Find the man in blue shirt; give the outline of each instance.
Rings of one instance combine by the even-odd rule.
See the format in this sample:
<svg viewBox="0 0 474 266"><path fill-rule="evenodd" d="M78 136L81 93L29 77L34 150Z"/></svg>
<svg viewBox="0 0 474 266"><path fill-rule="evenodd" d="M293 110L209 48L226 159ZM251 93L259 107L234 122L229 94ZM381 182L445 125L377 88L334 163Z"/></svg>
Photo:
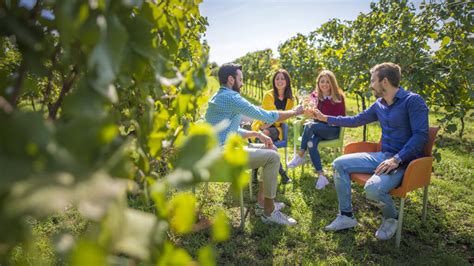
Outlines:
<svg viewBox="0 0 474 266"><path fill-rule="evenodd" d="M356 226L357 222L352 214L350 173L373 173L372 177L368 180L364 188L368 199L375 202L382 210L383 216L382 224L375 235L378 240L388 240L395 234L398 224L398 214L389 192L400 185L407 164L412 160L422 156L423 148L428 139L428 108L424 100L417 94L405 90L399 86L401 75L401 70L399 66L393 63L383 63L375 66L371 69L371 88L373 93L377 98L376 102L366 110L355 116L349 117L336 117L326 116L317 110L313 112L317 119L333 125L349 127L355 127L378 121L382 129L381 152L357 153L344 155L336 159L333 163L335 185L338 197L340 214L332 223L324 228L329 231L336 231Z"/></svg>
<svg viewBox="0 0 474 266"><path fill-rule="evenodd" d="M262 144L256 144L243 148L247 151L249 158L249 168L252 169L262 167L262 178L259 182L259 199L258 206L263 209L262 221L266 223L275 223L287 225L295 225L296 221L292 218L280 212L285 205L279 202L274 202L277 188L277 177L280 164L280 157L273 144L271 138L262 133L243 129L239 127L242 117L245 116L272 124L277 121L281 121L303 113L302 105L292 110L284 111L268 111L254 105L249 102L240 95L240 89L243 85L243 81L242 66L235 64L229 63L223 65L219 70L218 75L221 88L213 95L208 104L208 108L205 117L206 121L213 125L224 125L224 129L219 132L219 141L220 145L224 145L229 133L234 132L238 132L243 138L258 138Z"/></svg>

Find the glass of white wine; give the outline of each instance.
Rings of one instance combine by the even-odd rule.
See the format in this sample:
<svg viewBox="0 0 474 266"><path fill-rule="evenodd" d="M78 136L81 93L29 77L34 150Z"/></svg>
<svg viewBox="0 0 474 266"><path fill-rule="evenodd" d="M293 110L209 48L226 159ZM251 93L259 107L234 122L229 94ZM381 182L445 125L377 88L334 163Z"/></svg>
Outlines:
<svg viewBox="0 0 474 266"><path fill-rule="evenodd" d="M299 104L303 104L304 105L306 100L307 100L308 93L307 91L303 89L299 89L297 92L297 96L298 98Z"/></svg>

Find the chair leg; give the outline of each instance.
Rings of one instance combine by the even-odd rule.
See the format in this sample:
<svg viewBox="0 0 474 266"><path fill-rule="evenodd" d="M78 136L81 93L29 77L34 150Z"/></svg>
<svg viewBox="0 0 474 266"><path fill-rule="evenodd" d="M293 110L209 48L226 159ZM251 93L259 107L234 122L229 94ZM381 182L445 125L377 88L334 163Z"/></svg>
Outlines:
<svg viewBox="0 0 474 266"><path fill-rule="evenodd" d="M426 221L427 208L428 194L428 185L424 187L423 200L423 205L422 218L422 222L425 223Z"/></svg>
<svg viewBox="0 0 474 266"><path fill-rule="evenodd" d="M288 154L287 147L284 148L285 152L285 169L286 173L288 170L287 166L288 160Z"/></svg>
<svg viewBox="0 0 474 266"><path fill-rule="evenodd" d="M295 143L296 138L295 136L294 141L294 145L293 158L295 158L296 154L296 148L297 150L296 145L296 141ZM296 169L298 168L293 168L293 172L292 170L293 175L293 179L296 180Z"/></svg>
<svg viewBox="0 0 474 266"><path fill-rule="evenodd" d="M239 192L240 209L240 214L241 218L240 225L240 229L242 230L244 229L245 221L244 207L243 200L243 191L241 188Z"/></svg>
<svg viewBox="0 0 474 266"><path fill-rule="evenodd" d="M251 203L253 200L253 194L252 181L250 181L249 184L249 197Z"/></svg>
<svg viewBox="0 0 474 266"><path fill-rule="evenodd" d="M404 209L405 198L401 198L400 203L400 207L398 221L398 225L396 235L396 248L399 249L401 238L401 233L403 221Z"/></svg>
<svg viewBox="0 0 474 266"><path fill-rule="evenodd" d="M206 182L205 181L204 196L206 200L208 197L208 184L210 183Z"/></svg>

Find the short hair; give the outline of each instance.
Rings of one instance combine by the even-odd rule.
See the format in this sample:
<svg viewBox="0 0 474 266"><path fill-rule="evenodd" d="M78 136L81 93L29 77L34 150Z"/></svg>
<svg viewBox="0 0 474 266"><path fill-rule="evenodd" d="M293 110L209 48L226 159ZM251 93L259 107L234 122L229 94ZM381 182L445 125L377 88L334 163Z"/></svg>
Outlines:
<svg viewBox="0 0 474 266"><path fill-rule="evenodd" d="M236 78L237 70L241 70L242 72L242 66L238 64L234 63L226 63L221 66L218 72L218 76L220 84L222 85L227 83L228 76L233 76L231 77Z"/></svg>
<svg viewBox="0 0 474 266"><path fill-rule="evenodd" d="M372 74L377 71L377 76L379 80L380 81L386 78L392 86L397 87L399 87L401 78L401 70L400 66L394 63L388 62L383 62L385 63L378 64L373 67L370 71L371 75Z"/></svg>

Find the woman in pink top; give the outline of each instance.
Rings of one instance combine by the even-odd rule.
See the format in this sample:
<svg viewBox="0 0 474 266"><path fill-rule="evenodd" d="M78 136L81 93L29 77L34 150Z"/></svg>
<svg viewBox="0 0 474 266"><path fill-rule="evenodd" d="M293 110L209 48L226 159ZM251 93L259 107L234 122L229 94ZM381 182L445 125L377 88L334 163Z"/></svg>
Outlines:
<svg viewBox="0 0 474 266"><path fill-rule="evenodd" d="M320 189L329 183L324 175L324 172L322 167L320 155L318 149L318 143L322 140L338 139L341 127L328 125L327 123L318 121L312 121L305 124L300 149L298 152L288 165L289 168L294 168L304 163L304 154L308 148L313 165L318 173L319 177L315 187ZM338 85L334 73L328 70L322 70L316 79L317 83L315 90L311 93L309 101L317 101L317 108L324 114L334 116L345 116L345 110L344 95L342 90Z"/></svg>

